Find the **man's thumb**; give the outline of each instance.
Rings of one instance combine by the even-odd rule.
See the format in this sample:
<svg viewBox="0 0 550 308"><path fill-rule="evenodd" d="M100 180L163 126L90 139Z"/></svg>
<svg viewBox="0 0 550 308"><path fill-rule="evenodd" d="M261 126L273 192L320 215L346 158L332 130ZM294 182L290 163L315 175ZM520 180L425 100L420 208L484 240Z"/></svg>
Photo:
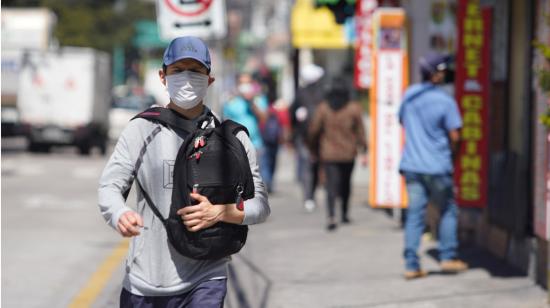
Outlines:
<svg viewBox="0 0 550 308"><path fill-rule="evenodd" d="M143 220L141 216L137 213L134 214L134 215L138 226L143 227Z"/></svg>

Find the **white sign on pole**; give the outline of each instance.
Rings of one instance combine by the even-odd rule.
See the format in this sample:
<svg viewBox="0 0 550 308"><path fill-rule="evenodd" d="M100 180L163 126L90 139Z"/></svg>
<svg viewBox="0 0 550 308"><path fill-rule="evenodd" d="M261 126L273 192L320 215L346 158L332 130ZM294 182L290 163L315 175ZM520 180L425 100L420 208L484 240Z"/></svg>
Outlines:
<svg viewBox="0 0 550 308"><path fill-rule="evenodd" d="M376 153L377 160L376 177L376 204L389 205L397 206L402 204L402 197L401 177L399 171L399 159L401 155L402 131L397 116L402 96L403 82L402 78L403 70L403 51L384 51L380 50L378 55L377 68L377 84L376 91L377 98L376 114L377 122L375 134L377 140Z"/></svg>
<svg viewBox="0 0 550 308"><path fill-rule="evenodd" d="M184 36L196 36L205 39L216 39L224 37L227 32L227 27L225 5L225 0L157 0L157 22L159 26L160 37L165 40L171 40L177 37Z"/></svg>

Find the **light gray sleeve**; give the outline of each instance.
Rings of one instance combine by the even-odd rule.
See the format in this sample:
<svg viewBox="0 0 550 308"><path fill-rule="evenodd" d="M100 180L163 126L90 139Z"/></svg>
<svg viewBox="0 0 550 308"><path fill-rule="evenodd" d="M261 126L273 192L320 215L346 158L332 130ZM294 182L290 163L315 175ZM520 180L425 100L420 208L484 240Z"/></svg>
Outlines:
<svg viewBox="0 0 550 308"><path fill-rule="evenodd" d="M265 221L270 214L270 208L267 194L265 186L259 172L259 169L257 159L256 150L248 136L244 131L240 131L236 136L242 143L246 151L248 157L250 168L252 173L255 190L254 198L244 201L244 212L245 216L242 225L248 225L257 224Z"/></svg>
<svg viewBox="0 0 550 308"><path fill-rule="evenodd" d="M104 169L99 181L98 198L98 203L100 211L107 223L116 230L120 216L126 212L132 210L130 207L126 206L123 194L132 186L134 163L131 157L128 139L129 131L133 125L129 124L120 137L115 147L113 152Z"/></svg>

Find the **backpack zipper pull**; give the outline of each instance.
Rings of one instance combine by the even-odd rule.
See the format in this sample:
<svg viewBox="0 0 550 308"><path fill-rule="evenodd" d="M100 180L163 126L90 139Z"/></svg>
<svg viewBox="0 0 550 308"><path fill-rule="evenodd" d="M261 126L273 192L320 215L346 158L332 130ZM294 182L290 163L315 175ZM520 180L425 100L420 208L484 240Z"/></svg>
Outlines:
<svg viewBox="0 0 550 308"><path fill-rule="evenodd" d="M203 153L202 151L197 151L195 154L195 159L198 160L199 160L201 156Z"/></svg>
<svg viewBox="0 0 550 308"><path fill-rule="evenodd" d="M244 201L242 197L243 189L241 185L238 185L237 188L237 193L236 206L238 210L243 211L244 209Z"/></svg>

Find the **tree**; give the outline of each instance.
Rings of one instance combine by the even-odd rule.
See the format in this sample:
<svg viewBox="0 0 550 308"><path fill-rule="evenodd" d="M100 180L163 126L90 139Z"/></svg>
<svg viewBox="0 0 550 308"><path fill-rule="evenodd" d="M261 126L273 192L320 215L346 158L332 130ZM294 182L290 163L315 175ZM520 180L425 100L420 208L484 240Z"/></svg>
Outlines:
<svg viewBox="0 0 550 308"><path fill-rule="evenodd" d="M121 46L129 52L133 49L132 40L134 33L134 23L139 20L156 20L154 3L142 1L114 0L10 0L2 2L2 7L44 7L49 8L56 14L58 21L54 31L54 35L62 46L73 46L90 47L111 52L115 46ZM118 6L123 8L119 10L114 9Z"/></svg>

